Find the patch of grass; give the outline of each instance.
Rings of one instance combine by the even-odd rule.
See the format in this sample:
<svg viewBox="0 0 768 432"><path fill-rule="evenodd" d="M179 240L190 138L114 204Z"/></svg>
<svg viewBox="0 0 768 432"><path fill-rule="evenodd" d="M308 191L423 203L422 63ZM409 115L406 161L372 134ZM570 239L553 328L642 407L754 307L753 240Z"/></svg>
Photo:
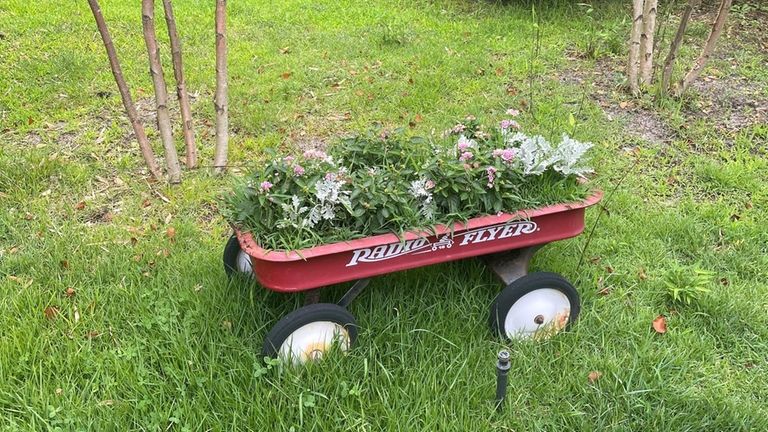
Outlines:
<svg viewBox="0 0 768 432"><path fill-rule="evenodd" d="M209 175L207 168L188 173L178 188L147 183L90 13L85 3L9 0L0 5L0 297L0 430L730 430L766 430L768 322L765 282L768 278L768 164L765 126L755 125L736 132L714 132L719 117L687 121L685 109L658 107L675 132L669 144L640 143L637 153L624 148L639 143L585 96L586 89L548 78L570 69L565 51L579 43L588 23L572 2L356 1L230 2L230 61L234 166L258 164L263 148L365 130L374 123L400 127L421 116L411 129L422 136L468 114L489 115L526 104L520 121L528 131L552 136L571 130L569 115L577 118L576 139L596 142L597 186L610 190L626 175L597 226L582 266L577 266L586 237L555 243L537 254L532 269L559 272L576 284L582 295L582 314L573 329L546 342L506 344L491 337L486 325L489 304L500 288L487 269L472 260L379 277L350 309L362 327L357 347L349 354L300 369L264 365L258 354L264 336L274 321L302 304L300 296L274 294L256 285L226 281L220 255L229 230L215 207L216 197L230 182ZM212 160L213 1L176 4L203 161ZM104 0L102 5L135 98L146 103L151 92L136 2ZM673 263L714 272L711 292L690 305L671 310L658 289ZM492 409L495 353L504 347L512 352L509 395L501 414ZM605 26L617 25L627 14L625 1L595 3ZM541 52L532 58L534 2L541 19ZM767 75L750 66L746 72L764 95ZM659 314L667 315L668 333L655 335L650 322ZM334 287L323 293L325 301L337 299L345 287ZM586 378L591 370L603 373L593 384ZM756 52L737 52L755 65ZM160 148L148 116L144 120ZM166 49L166 77L171 77Z"/></svg>

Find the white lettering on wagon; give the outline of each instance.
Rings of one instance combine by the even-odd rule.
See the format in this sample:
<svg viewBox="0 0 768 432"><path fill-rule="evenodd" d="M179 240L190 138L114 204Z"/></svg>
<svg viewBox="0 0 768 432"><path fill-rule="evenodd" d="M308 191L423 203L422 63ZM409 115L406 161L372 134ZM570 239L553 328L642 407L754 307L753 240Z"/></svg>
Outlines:
<svg viewBox="0 0 768 432"><path fill-rule="evenodd" d="M426 238L422 238L368 248L357 249L353 251L352 257L346 267L355 266L361 263L377 262L391 259L410 254L419 255L453 247L455 242L461 240L457 247L505 239L536 232L539 228L534 221L517 221L463 232L452 238L447 234L440 237L438 241L431 242Z"/></svg>

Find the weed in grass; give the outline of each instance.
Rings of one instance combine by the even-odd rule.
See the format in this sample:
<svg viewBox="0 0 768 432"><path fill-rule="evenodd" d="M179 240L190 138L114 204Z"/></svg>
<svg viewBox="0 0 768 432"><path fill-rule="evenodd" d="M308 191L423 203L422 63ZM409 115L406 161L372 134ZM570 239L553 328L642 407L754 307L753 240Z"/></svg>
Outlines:
<svg viewBox="0 0 768 432"><path fill-rule="evenodd" d="M709 286L713 281L714 273L695 266L691 267L674 264L667 271L664 278L665 295L670 302L680 304L689 305L693 302L699 300L702 296L711 292Z"/></svg>

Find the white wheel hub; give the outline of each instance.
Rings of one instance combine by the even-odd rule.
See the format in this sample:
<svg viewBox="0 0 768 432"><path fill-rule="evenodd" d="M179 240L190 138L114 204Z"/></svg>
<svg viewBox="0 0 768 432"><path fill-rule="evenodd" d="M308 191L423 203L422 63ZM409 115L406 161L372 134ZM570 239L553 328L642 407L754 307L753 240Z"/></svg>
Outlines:
<svg viewBox="0 0 768 432"><path fill-rule="evenodd" d="M306 324L289 335L281 345L278 352L278 356L295 364L301 364L309 361L321 359L334 345L343 352L348 350L350 345L350 337L346 329L341 325L337 323L329 321L317 321Z"/></svg>
<svg viewBox="0 0 768 432"><path fill-rule="evenodd" d="M525 339L541 337L547 337L562 330L568 322L570 314L570 303L566 295L559 290L548 288L541 288L524 295L514 303L507 313L504 322L504 330L507 336L512 339Z"/></svg>
<svg viewBox="0 0 768 432"><path fill-rule="evenodd" d="M250 274L252 273L252 265L251 258L248 254L241 250L238 253L236 261L237 270L240 272Z"/></svg>

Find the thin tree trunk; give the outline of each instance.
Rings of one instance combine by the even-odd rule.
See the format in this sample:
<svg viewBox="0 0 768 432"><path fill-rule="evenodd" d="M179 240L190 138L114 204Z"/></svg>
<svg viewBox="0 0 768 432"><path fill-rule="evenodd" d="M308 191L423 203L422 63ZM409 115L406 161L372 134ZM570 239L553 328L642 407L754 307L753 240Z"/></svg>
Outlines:
<svg viewBox="0 0 768 432"><path fill-rule="evenodd" d="M196 150L190 103L183 74L182 52L181 45L176 26L171 0L163 0L163 4L171 48L174 73L177 86L177 95L182 119L183 133L186 151L186 162L187 168L195 168L197 164L197 150Z"/></svg>
<svg viewBox="0 0 768 432"><path fill-rule="evenodd" d="M632 27L630 36L629 53L629 58L627 70L629 85L632 94L636 96L640 93L638 78L638 71L640 51L640 37L643 20L643 8L644 0L633 0L633 16Z"/></svg>
<svg viewBox="0 0 768 432"><path fill-rule="evenodd" d="M216 90L214 102L214 106L216 111L216 140L214 160L215 172L220 173L226 170L228 155L228 94L227 71L227 51L226 28L226 0L216 0L215 23L216 51Z"/></svg>
<svg viewBox="0 0 768 432"><path fill-rule="evenodd" d="M643 15L643 27L641 36L640 53L640 81L643 85L650 86L652 74L654 39L656 23L657 5L657 0L645 0Z"/></svg>
<svg viewBox="0 0 768 432"><path fill-rule="evenodd" d="M683 94L692 82L696 80L703 70L712 54L724 27L730 8L732 4L732 0L722 0L718 13L704 47L700 55L692 68L679 83L677 91L678 96Z"/></svg>
<svg viewBox="0 0 768 432"><path fill-rule="evenodd" d="M675 36L672 43L668 54L665 60L662 78L662 91L665 93L669 92L671 80L675 62L681 46L688 25L693 11L701 2L701 0L689 0L684 10Z"/></svg>
<svg viewBox="0 0 768 432"><path fill-rule="evenodd" d="M163 176L155 159L155 156L148 139L142 124L140 123L136 109L126 82L123 76L122 70L109 32L100 7L97 0L88 0L91 9L107 53L113 75L119 90L125 110L135 134L144 160L152 176L158 180Z"/></svg>
<svg viewBox="0 0 768 432"><path fill-rule="evenodd" d="M168 95L160 60L159 48L157 43L154 22L154 0L142 0L142 18L144 37L148 53L150 66L150 72L153 82L156 102L158 127L165 151L165 157L168 169L169 181L173 183L180 183L181 177L179 162L173 138L168 105Z"/></svg>

